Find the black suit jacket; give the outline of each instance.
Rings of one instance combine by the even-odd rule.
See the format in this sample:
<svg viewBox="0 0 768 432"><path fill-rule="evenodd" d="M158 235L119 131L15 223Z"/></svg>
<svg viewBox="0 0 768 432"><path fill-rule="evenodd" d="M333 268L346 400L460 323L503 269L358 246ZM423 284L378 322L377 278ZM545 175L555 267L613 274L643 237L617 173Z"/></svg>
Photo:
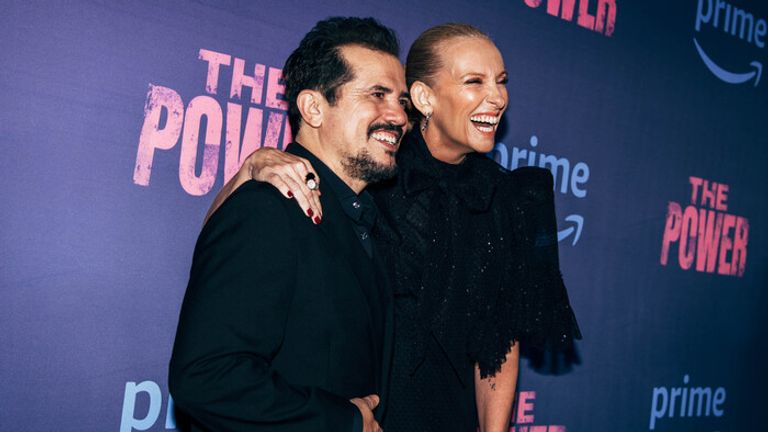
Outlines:
<svg viewBox="0 0 768 432"><path fill-rule="evenodd" d="M372 260L367 256L333 192L326 187L321 197L324 214L323 222L317 227L307 218L293 200L284 199L271 185L250 181L244 184L216 211L201 232L195 250L189 283L182 307L169 372L169 390L181 415L180 425L188 421L192 430L231 431L352 431L357 408L348 400L374 393L381 395L384 405L391 347L392 316L390 292L376 254ZM377 408L379 418L384 406Z"/></svg>

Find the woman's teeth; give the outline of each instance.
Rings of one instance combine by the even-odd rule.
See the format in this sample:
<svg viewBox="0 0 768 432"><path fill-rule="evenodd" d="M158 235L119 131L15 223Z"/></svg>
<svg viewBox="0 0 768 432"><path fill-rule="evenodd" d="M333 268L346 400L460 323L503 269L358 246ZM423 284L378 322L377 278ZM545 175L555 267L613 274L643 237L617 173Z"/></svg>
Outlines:
<svg viewBox="0 0 768 432"><path fill-rule="evenodd" d="M498 123L498 117L486 115L477 115L469 117L473 123L476 128L482 132L494 132L495 127Z"/></svg>
<svg viewBox="0 0 768 432"><path fill-rule="evenodd" d="M477 122L486 123L494 125L498 123L498 117L486 115L477 115L475 116L471 116L471 118L470 118L473 122Z"/></svg>

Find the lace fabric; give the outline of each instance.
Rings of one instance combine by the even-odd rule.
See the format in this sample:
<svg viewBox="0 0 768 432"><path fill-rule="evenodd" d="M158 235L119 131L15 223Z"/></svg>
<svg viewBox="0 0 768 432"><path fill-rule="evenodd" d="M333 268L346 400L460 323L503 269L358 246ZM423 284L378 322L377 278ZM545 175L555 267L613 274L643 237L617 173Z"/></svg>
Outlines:
<svg viewBox="0 0 768 432"><path fill-rule="evenodd" d="M419 132L414 130L405 140L398 156L400 172L396 183L374 189L374 195L384 216L377 231L392 267L396 303L401 303L396 310L397 345L409 352L410 370L416 370L423 359L428 336L434 335L456 369L477 362L483 376L492 375L499 370L514 341L545 350L565 349L581 336L559 269L551 173L539 168L524 168L508 172L480 154L471 154L459 165L445 164L431 157Z"/></svg>
<svg viewBox="0 0 768 432"><path fill-rule="evenodd" d="M389 269L395 297L394 345L387 413L382 424L386 430L428 431L437 430L475 430L477 423L474 389L474 368L477 363L483 378L499 371L513 343L519 341L522 347L556 350L570 347L575 339L581 337L559 270L551 173L539 168L524 168L508 172L481 154L471 154L459 165L446 164L432 158L418 130L406 137L398 154L399 175L394 181L371 188L380 213L373 231Z"/></svg>

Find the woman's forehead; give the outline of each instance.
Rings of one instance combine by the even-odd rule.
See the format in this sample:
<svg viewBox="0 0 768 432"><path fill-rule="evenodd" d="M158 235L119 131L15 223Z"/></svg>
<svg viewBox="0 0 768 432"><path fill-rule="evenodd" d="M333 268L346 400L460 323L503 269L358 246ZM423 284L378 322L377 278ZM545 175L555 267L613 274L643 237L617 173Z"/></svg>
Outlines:
<svg viewBox="0 0 768 432"><path fill-rule="evenodd" d="M436 51L440 58L441 69L449 73L461 73L461 74L473 72L482 73L492 70L496 73L501 73L504 69L504 65L503 58L494 43L487 39L479 37L458 37L444 41Z"/></svg>

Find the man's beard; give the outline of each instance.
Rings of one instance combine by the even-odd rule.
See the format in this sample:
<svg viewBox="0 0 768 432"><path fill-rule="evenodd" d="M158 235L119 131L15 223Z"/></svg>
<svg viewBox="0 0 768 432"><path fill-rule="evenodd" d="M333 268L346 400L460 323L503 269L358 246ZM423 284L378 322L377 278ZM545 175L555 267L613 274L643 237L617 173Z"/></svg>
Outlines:
<svg viewBox="0 0 768 432"><path fill-rule="evenodd" d="M394 161L394 154L390 154L393 160L391 164L387 165L377 163L370 154L369 149L363 149L355 155L348 154L343 157L342 165L346 174L351 177L366 182L367 185L389 179L395 176L397 172L397 167Z"/></svg>

